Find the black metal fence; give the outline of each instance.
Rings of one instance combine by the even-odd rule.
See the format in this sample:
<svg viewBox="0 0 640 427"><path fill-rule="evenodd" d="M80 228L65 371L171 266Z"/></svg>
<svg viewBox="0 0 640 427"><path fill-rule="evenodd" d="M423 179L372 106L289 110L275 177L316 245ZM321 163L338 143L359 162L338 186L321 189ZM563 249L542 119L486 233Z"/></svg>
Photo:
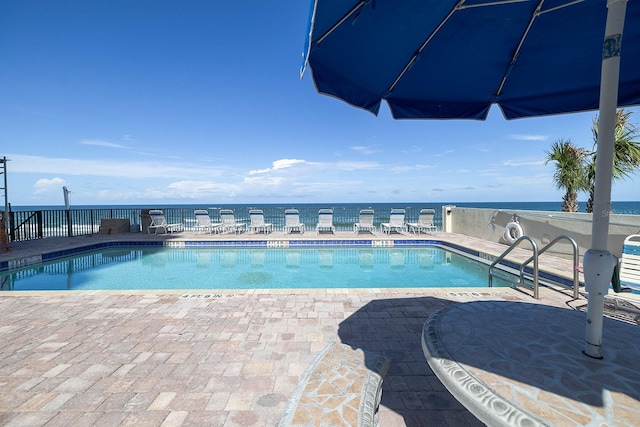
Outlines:
<svg viewBox="0 0 640 427"><path fill-rule="evenodd" d="M98 233L102 219L128 219L134 231L140 230L146 233L146 227L150 224L149 209L129 208L112 208L110 209L61 209L8 212L7 234L10 241L20 241L52 237L68 237L94 234ZM333 223L337 230L353 230L353 224L358 221L360 209L365 208L361 205L341 205L333 208L334 212ZM193 207L167 207L162 209L168 223L180 223L184 225L185 230L193 230L196 223ZM285 210L291 206L258 206L252 207L264 210L265 223L272 223L275 230L281 230L285 223ZM318 220L318 208L315 204L313 207L296 207L300 213L300 218L308 230L314 230ZM416 222L421 209L430 207L416 204L416 206L397 206L406 210L405 222ZM250 223L249 208L234 209L235 221ZM380 223L388 222L390 209L375 212L374 223L378 228ZM212 222L219 222L219 208L208 209ZM441 212L436 208L434 222L441 229Z"/></svg>

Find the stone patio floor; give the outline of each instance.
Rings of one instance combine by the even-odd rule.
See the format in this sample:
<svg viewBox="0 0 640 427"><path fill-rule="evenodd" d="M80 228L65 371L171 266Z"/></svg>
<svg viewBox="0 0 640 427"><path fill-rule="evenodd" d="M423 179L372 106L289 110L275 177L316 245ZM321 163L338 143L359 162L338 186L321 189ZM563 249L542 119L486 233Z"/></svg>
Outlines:
<svg viewBox="0 0 640 427"><path fill-rule="evenodd" d="M520 301L570 309L571 293L542 288L540 301L518 290L504 288L352 289L217 291L186 291L0 292L0 424L7 426L231 426L277 426L294 387L310 361L330 342L337 341L390 358L392 363L384 380L380 417L381 426L475 426L483 425L450 394L430 369L421 347L421 330L428 317L444 307L467 301ZM107 240L256 238L250 235L218 237L185 232L169 236L149 236L138 232L130 235L51 239L12 244L12 252L0 253L1 260ZM460 245L499 254L506 246L457 235L439 233L421 238L455 241ZM571 271L570 264L562 258L546 257L541 260L541 269ZM276 232L266 238L283 239ZM313 232L300 238L318 238ZM416 238L411 235L390 238Z"/></svg>

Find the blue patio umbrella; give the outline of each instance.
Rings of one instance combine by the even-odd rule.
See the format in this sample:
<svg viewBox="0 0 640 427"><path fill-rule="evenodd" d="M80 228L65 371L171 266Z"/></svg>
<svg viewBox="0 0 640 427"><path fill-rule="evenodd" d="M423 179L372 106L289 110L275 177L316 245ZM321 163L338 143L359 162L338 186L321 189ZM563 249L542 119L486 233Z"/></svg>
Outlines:
<svg viewBox="0 0 640 427"><path fill-rule="evenodd" d="M309 65L318 91L377 114L383 99L396 119L485 119L491 106L497 104L507 119L548 115L599 109L599 131L591 249L584 254L585 283L589 294L586 327L585 354L601 359L603 313L604 299L616 260L607 247L611 191L611 177L616 108L640 104L640 0L568 0L402 0L314 0L311 9L302 75Z"/></svg>

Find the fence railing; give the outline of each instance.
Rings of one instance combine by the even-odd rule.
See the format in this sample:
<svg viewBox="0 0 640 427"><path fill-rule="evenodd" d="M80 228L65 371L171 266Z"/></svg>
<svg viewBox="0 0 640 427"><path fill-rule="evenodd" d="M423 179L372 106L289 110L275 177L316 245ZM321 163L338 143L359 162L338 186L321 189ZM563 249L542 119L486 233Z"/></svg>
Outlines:
<svg viewBox="0 0 640 427"><path fill-rule="evenodd" d="M12 211L8 213L9 221L7 233L10 241L20 241L52 237L69 237L95 234L99 232L102 219L128 219L133 226L138 225L141 230L145 232L150 220L147 209L133 208L116 208L106 209L65 209ZM358 221L360 210L368 207L361 205L341 205L333 208L334 212L333 223L337 230L353 230L353 224ZM193 230L196 223L193 208L177 207L162 208L168 223L183 223L185 230ZM274 206L253 206L252 208L263 209L265 222L273 224L275 230L281 230L285 223L285 209L293 206ZM312 207L295 207L299 210L301 222L306 225L307 230L314 230L318 221L318 206ZM406 209L406 222L416 222L421 209L429 206L417 205L415 206L397 206ZM250 223L249 208L234 209L235 220ZM388 222L390 209L375 212L374 223L377 227L384 222ZM219 222L219 208L208 209L212 222ZM434 223L441 229L441 212L437 208Z"/></svg>

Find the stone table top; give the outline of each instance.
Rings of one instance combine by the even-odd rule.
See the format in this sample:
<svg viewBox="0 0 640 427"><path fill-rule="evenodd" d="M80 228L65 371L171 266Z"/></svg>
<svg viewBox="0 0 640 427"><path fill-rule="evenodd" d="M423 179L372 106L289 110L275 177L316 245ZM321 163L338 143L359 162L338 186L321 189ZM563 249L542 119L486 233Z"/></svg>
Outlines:
<svg viewBox="0 0 640 427"><path fill-rule="evenodd" d="M422 336L423 351L431 368L449 391L479 419L491 426L578 426L582 425L603 426L640 426L640 327L605 317L603 326L602 361L583 355L586 315L578 311L532 303L501 301L479 301L459 304L445 308L431 316L425 323Z"/></svg>

